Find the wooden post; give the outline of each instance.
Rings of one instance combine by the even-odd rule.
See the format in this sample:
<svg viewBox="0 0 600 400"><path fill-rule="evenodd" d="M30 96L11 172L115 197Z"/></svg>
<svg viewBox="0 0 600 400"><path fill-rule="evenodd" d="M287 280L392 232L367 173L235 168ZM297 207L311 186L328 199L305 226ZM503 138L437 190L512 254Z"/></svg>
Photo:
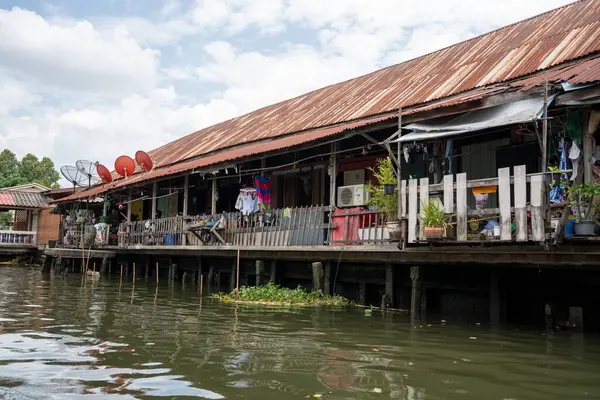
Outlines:
<svg viewBox="0 0 600 400"><path fill-rule="evenodd" d="M217 179L213 178L212 182L211 199L211 214L216 216L217 212Z"/></svg>
<svg viewBox="0 0 600 400"><path fill-rule="evenodd" d="M330 184L330 210L333 211L336 207L336 196L337 174L337 142L333 142L331 146L332 155L330 163L331 167Z"/></svg>
<svg viewBox="0 0 600 400"><path fill-rule="evenodd" d="M122 285L123 277L123 264L121 264L120 267L120 286Z"/></svg>
<svg viewBox="0 0 600 400"><path fill-rule="evenodd" d="M490 290L489 294L490 320L491 325L493 328L497 328L500 326L501 312L500 287L499 280L499 271L495 269L490 269Z"/></svg>
<svg viewBox="0 0 600 400"><path fill-rule="evenodd" d="M510 241L512 237L511 222L512 218L511 211L511 192L510 169L507 167L498 169L498 195L500 212L501 234L501 240Z"/></svg>
<svg viewBox="0 0 600 400"><path fill-rule="evenodd" d="M184 180L184 189L183 210L183 217L187 217L188 215L189 189L189 175L185 175ZM182 232L182 245L185 246L187 241L187 236L186 231Z"/></svg>
<svg viewBox="0 0 600 400"><path fill-rule="evenodd" d="M366 282L363 280L362 279L359 283L358 300L358 304L361 305L366 305Z"/></svg>
<svg viewBox="0 0 600 400"><path fill-rule="evenodd" d="M128 223L131 222L132 196L132 189L130 188L128 192L127 212L127 221Z"/></svg>
<svg viewBox="0 0 600 400"><path fill-rule="evenodd" d="M314 262L313 264L312 262L313 282L313 289L316 290L324 291L324 277L323 264L320 262Z"/></svg>
<svg viewBox="0 0 600 400"><path fill-rule="evenodd" d="M421 300L422 289L420 277L420 267L411 267L410 271L410 275L412 283L411 294L411 322L414 324L419 323L421 316Z"/></svg>
<svg viewBox="0 0 600 400"><path fill-rule="evenodd" d="M255 284L257 287L262 285L263 283L264 269L264 261L262 260L256 260L255 265L256 279Z"/></svg>
<svg viewBox="0 0 600 400"><path fill-rule="evenodd" d="M589 132L589 117L590 113L589 109L582 111L583 131L583 157L584 183L589 183L593 181L593 156L592 152L593 142L593 136L594 132Z"/></svg>
<svg viewBox="0 0 600 400"><path fill-rule="evenodd" d="M237 268L235 260L234 260L231 265L230 285L230 292L233 292L236 288L236 272Z"/></svg>
<svg viewBox="0 0 600 400"><path fill-rule="evenodd" d="M146 258L145 267L145 279L147 282L149 275L149 261L150 263L149 257Z"/></svg>
<svg viewBox="0 0 600 400"><path fill-rule="evenodd" d="M456 203L457 221L456 225L457 241L467 241L467 173L461 173L456 175Z"/></svg>
<svg viewBox="0 0 600 400"><path fill-rule="evenodd" d="M392 263L387 263L385 266L385 293L388 298L389 304L393 307L395 303L394 282L394 269Z"/></svg>
<svg viewBox="0 0 600 400"><path fill-rule="evenodd" d="M125 265L125 280L128 280L129 272L129 261L127 261Z"/></svg>
<svg viewBox="0 0 600 400"><path fill-rule="evenodd" d="M109 269L109 260L107 256L104 256L102 260L101 267L100 271L101 275L105 275Z"/></svg>
<svg viewBox="0 0 600 400"><path fill-rule="evenodd" d="M203 261L202 258L198 258L197 272L198 276L198 285L200 288L201 284L202 270L202 265Z"/></svg>
<svg viewBox="0 0 600 400"><path fill-rule="evenodd" d="M199 297L202 298L203 294L203 275L200 275L199 282Z"/></svg>
<svg viewBox="0 0 600 400"><path fill-rule="evenodd" d="M402 135L401 127L402 125L402 108L400 107L398 111L398 134L396 139L398 140L397 145L397 187L398 205L397 216L401 223L401 229L402 235L400 241L400 248L404 250L406 242L405 232L406 222L405 218L402 218L404 212L403 205L403 201L401 196L403 196L402 185L402 176L401 172L402 160L402 152L400 140Z"/></svg>
<svg viewBox="0 0 600 400"><path fill-rule="evenodd" d="M325 295L331 295L332 288L331 287L331 263L332 262L328 261L325 263L324 272L324 277L323 284L324 286L323 291Z"/></svg>
<svg viewBox="0 0 600 400"><path fill-rule="evenodd" d="M514 166L514 199L515 219L517 227L517 242L524 242L528 240L527 215L527 201L526 178L526 165Z"/></svg>
<svg viewBox="0 0 600 400"><path fill-rule="evenodd" d="M156 269L155 273L156 279L156 284L158 287L159 281L159 264L160 263L156 262Z"/></svg>
<svg viewBox="0 0 600 400"><path fill-rule="evenodd" d="M172 283L174 284L176 282L178 273L178 265L175 263L173 263L172 276Z"/></svg>
<svg viewBox="0 0 600 400"><path fill-rule="evenodd" d="M108 213L108 209L106 199L106 195L103 200L103 216L106 217L107 217Z"/></svg>
<svg viewBox="0 0 600 400"><path fill-rule="evenodd" d="M151 218L152 220L156 219L157 213L157 203L158 183L154 181L152 188L152 199L151 203L152 205Z"/></svg>
<svg viewBox="0 0 600 400"><path fill-rule="evenodd" d="M132 280L135 285L136 275L136 264L134 261L132 265L133 269L133 275Z"/></svg>
<svg viewBox="0 0 600 400"><path fill-rule="evenodd" d="M240 278L239 280L240 274L240 250L238 247L237 254L237 262L236 281L236 294L238 294L239 290L239 286Z"/></svg>

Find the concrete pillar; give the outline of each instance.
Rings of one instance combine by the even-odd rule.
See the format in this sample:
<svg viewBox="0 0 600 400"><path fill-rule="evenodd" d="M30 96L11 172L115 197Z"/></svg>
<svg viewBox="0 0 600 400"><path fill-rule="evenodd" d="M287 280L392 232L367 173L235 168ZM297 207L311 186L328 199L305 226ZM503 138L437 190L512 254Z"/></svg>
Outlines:
<svg viewBox="0 0 600 400"><path fill-rule="evenodd" d="M277 284L278 277L277 272L278 267L277 262L276 260L272 260L270 266L270 280L268 280L272 283Z"/></svg>
<svg viewBox="0 0 600 400"><path fill-rule="evenodd" d="M411 267L410 271L410 275L412 283L411 294L411 323L417 323L421 318L421 312L422 290L422 283L420 277L420 267Z"/></svg>
<svg viewBox="0 0 600 400"><path fill-rule="evenodd" d="M59 256L56 258L55 269L54 273L58 274L62 273L63 265L63 260L61 256Z"/></svg>
<svg viewBox="0 0 600 400"><path fill-rule="evenodd" d="M331 262L329 261L325 263L324 274L324 290L323 290L326 295L331 295L332 288L331 287Z"/></svg>
<svg viewBox="0 0 600 400"><path fill-rule="evenodd" d="M385 265L385 294L387 297L388 304L393 307L395 304L394 281L394 266L389 263Z"/></svg>
<svg viewBox="0 0 600 400"><path fill-rule="evenodd" d="M498 270L494 269L490 269L490 290L489 295L490 319L490 323L493 328L497 328L500 326L501 318L501 304L500 295L499 274Z"/></svg>
<svg viewBox="0 0 600 400"><path fill-rule="evenodd" d="M312 262L313 282L313 289L315 290L319 290L323 291L324 289L324 275L323 264L320 262L314 262L313 264Z"/></svg>
<svg viewBox="0 0 600 400"><path fill-rule="evenodd" d="M358 300L358 304L361 305L366 305L366 284L364 281L360 281L359 283Z"/></svg>
<svg viewBox="0 0 600 400"><path fill-rule="evenodd" d="M256 280L255 285L260 287L263 283L264 279L264 261L262 260L256 260L255 265L256 276Z"/></svg>

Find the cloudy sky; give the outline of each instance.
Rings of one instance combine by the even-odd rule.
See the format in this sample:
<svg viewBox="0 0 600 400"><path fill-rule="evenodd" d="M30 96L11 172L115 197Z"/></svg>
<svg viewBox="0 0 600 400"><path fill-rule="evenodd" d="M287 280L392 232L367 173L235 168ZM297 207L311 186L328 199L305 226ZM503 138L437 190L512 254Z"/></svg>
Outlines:
<svg viewBox="0 0 600 400"><path fill-rule="evenodd" d="M191 132L271 103L409 59L570 2L566 0L147 0L0 0L0 149L7 148L21 156L28 152L52 158L57 165L72 164L78 159L96 160L111 166L118 155L133 155L137 149L149 150Z"/></svg>

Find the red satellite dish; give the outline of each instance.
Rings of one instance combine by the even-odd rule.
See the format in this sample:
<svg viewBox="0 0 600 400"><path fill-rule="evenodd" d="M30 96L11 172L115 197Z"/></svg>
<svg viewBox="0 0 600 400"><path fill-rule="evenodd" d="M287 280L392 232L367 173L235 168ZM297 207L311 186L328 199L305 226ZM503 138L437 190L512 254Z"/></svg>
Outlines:
<svg viewBox="0 0 600 400"><path fill-rule="evenodd" d="M153 166L153 162L149 155L145 152L140 150L138 151L137 151L135 155L135 159L138 165L139 165L146 171L148 171L152 170Z"/></svg>
<svg viewBox="0 0 600 400"><path fill-rule="evenodd" d="M112 176L110 172L104 165L100 164L99 163L96 167L97 172L100 177L105 184L112 182Z"/></svg>
<svg viewBox="0 0 600 400"><path fill-rule="evenodd" d="M135 168L135 164L132 158L128 156L121 156L116 159L115 164L115 170L120 176L127 177L133 175Z"/></svg>

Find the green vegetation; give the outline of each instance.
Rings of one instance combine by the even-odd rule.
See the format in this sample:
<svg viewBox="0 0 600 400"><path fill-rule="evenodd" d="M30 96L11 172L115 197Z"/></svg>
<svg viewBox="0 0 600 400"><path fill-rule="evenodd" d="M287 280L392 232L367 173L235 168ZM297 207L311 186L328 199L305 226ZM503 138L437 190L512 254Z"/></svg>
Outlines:
<svg viewBox="0 0 600 400"><path fill-rule="evenodd" d="M5 148L0 154L0 188L14 186L31 183L37 183L50 188L59 188L58 182L60 178L59 172L55 168L54 162L45 156L40 160L35 155L27 154L19 161L14 153Z"/></svg>
<svg viewBox="0 0 600 400"><path fill-rule="evenodd" d="M600 203L594 203L594 198L600 196L600 185L592 183L586 183L580 184L572 183L568 188L569 204L575 214L577 222L586 221L595 221L600 211Z"/></svg>
<svg viewBox="0 0 600 400"><path fill-rule="evenodd" d="M321 291L313 291L309 292L300 286L295 289L284 288L272 283L266 285L257 287L241 287L236 295L235 290L229 294L219 293L211 296L226 302L232 302L266 304L281 305L312 306L319 306L342 307L352 304L348 299L338 295L330 296L326 295Z"/></svg>
<svg viewBox="0 0 600 400"><path fill-rule="evenodd" d="M422 219L425 226L434 227L438 227L447 228L447 219L445 213L443 209L439 203L434 201L429 201L427 205L421 204Z"/></svg>
<svg viewBox="0 0 600 400"><path fill-rule="evenodd" d="M377 168L368 168L372 172L377 183L375 186L372 182L368 182L366 190L371 196L367 203L386 213L388 217L388 221L392 221L397 220L398 202L398 195L385 195L384 185L392 185L396 188L398 181L395 175L393 165L389 157L377 160Z"/></svg>

